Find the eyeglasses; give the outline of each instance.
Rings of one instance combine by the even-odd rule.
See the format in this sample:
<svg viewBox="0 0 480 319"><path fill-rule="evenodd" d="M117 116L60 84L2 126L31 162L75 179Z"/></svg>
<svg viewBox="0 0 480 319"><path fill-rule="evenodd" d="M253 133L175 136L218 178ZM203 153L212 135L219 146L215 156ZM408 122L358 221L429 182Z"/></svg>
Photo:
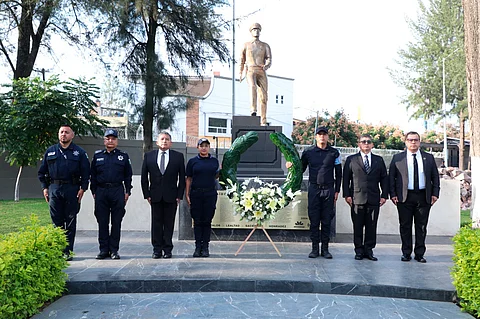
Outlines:
<svg viewBox="0 0 480 319"><path fill-rule="evenodd" d="M406 141L413 143L414 142L419 142L419 139L406 139Z"/></svg>
<svg viewBox="0 0 480 319"><path fill-rule="evenodd" d="M373 142L370 140L361 140L360 143L365 144L370 144Z"/></svg>

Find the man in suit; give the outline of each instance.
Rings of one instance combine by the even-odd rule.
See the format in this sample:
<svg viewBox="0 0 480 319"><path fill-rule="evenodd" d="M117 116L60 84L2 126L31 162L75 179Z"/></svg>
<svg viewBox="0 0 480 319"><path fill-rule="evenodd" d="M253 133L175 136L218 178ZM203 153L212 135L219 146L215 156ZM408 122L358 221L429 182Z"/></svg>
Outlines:
<svg viewBox="0 0 480 319"><path fill-rule="evenodd" d="M431 154L419 150L420 144L420 137L418 133L412 131L405 134L405 139L406 151L396 154L392 159L389 170L390 192L390 197L392 201L397 207L399 216L400 232L402 243L402 255L401 260L406 262L411 260L412 247L412 223L415 222L415 248L413 251L415 255L414 259L422 263L426 263L424 256L426 250L425 243L429 213L432 205L438 200L440 189L440 183L438 170L434 158Z"/></svg>
<svg viewBox="0 0 480 319"><path fill-rule="evenodd" d="M388 198L388 177L385 163L382 157L371 153L373 145L371 136L367 134L362 134L359 139L358 146L361 152L347 157L344 168L343 175L343 196L351 208L351 216L353 224L353 238L355 250L355 260L362 260L364 257L375 262L379 259L373 255L373 249L376 245L376 232L380 206L384 204ZM365 228L365 239L363 234ZM379 185L381 189L380 193Z"/></svg>
<svg viewBox="0 0 480 319"><path fill-rule="evenodd" d="M151 229L151 239L153 247L153 253L152 258L157 259L162 257L163 250L163 258L171 258L173 246L172 240L176 210L179 203L183 196L185 188L185 164L183 154L170 149L172 142L171 135L167 132L161 132L158 137L157 142L159 150L152 151L145 154L142 167L141 180L142 191L145 199L147 199L151 207L152 220Z"/></svg>

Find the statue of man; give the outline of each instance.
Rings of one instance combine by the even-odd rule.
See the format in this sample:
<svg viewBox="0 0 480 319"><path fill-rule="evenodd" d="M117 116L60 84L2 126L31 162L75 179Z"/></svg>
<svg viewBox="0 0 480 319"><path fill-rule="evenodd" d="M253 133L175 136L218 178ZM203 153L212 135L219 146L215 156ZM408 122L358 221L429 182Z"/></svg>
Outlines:
<svg viewBox="0 0 480 319"><path fill-rule="evenodd" d="M255 23L251 25L249 30L253 37L251 41L245 43L241 54L240 69L240 83L243 79L243 70L246 69L246 75L248 84L250 88L251 114L253 116L257 116L257 93L260 100L260 105L261 125L267 125L266 114L268 95L268 84L266 71L271 65L272 56L270 46L266 43L259 40L260 33L262 29L260 23Z"/></svg>

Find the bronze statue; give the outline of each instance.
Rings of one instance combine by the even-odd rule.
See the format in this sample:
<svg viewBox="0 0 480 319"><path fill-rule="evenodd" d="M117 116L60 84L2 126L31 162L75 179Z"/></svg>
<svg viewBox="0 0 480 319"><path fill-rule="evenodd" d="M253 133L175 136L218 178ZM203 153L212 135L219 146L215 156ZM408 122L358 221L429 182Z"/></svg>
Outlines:
<svg viewBox="0 0 480 319"><path fill-rule="evenodd" d="M243 70L246 69L246 76L250 89L251 115L256 117L257 111L257 93L260 100L260 105L261 125L267 125L266 117L266 113L268 97L268 83L266 71L271 65L272 56L270 46L266 43L259 40L260 33L262 29L260 23L255 23L250 26L250 32L253 38L250 42L245 43L241 54L240 69L240 83L243 79Z"/></svg>

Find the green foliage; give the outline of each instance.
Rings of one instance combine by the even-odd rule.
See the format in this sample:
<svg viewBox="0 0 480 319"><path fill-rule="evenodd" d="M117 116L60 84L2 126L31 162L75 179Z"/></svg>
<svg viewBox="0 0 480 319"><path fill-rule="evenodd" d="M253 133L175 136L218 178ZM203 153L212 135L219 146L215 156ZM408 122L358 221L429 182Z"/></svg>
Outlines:
<svg viewBox="0 0 480 319"><path fill-rule="evenodd" d="M454 258L453 256L454 266L452 269L453 284L456 289L462 309L475 316L480 315L480 294L478 293L480 289L480 229L473 229L470 227L462 227L454 238Z"/></svg>
<svg viewBox="0 0 480 319"><path fill-rule="evenodd" d="M399 58L397 62L398 68L390 70L393 80L400 86L407 90L403 102L408 108L412 108L414 112L412 116L416 118L422 117L426 119L433 118L439 119L443 117L443 70L445 74L446 102L454 106L452 113L459 115L462 110L466 114L466 63L464 49L463 9L461 0L429 0L427 5L419 1L420 8L418 19L414 21L409 21L409 27L415 37L414 41L407 44L406 48L398 52ZM445 59L445 71L443 65L443 59Z"/></svg>
<svg viewBox="0 0 480 319"><path fill-rule="evenodd" d="M10 165L27 166L36 165L46 148L58 140L57 134L59 127L63 124L69 124L77 134L83 135L88 134L101 134L101 124L106 126L107 122L99 120L94 111L94 100L97 96L98 90L95 86L81 80L60 81L57 77L53 77L44 82L37 78L32 79L26 78L14 81L12 85L7 85L11 89L6 93L0 94L0 148L0 152L6 152L6 160Z"/></svg>
<svg viewBox="0 0 480 319"><path fill-rule="evenodd" d="M27 226L21 231L4 236L0 244L0 318L28 318L37 312L39 308L43 306L45 302L52 300L64 293L67 276L63 271L67 266L67 262L62 256L62 252L67 244L66 237L63 230L52 226L39 226L37 217L32 215Z"/></svg>
<svg viewBox="0 0 480 319"><path fill-rule="evenodd" d="M23 199L20 201L14 201L0 200L0 235L4 235L10 233L19 231L24 226L21 222L23 218L30 216L32 213L38 216L38 225L45 226L51 224L51 219L49 211L49 206L43 197L38 199Z"/></svg>

